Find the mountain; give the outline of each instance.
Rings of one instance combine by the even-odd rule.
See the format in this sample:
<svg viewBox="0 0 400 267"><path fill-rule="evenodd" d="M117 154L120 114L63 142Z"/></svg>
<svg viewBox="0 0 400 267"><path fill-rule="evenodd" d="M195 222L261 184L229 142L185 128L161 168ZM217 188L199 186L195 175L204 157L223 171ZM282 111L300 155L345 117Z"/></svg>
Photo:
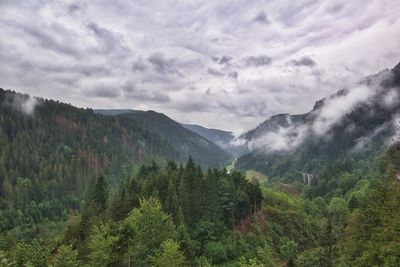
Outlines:
<svg viewBox="0 0 400 267"><path fill-rule="evenodd" d="M247 145L250 151L237 160L235 167L241 170L254 170L262 172L274 180L286 180L301 179L300 173L313 173L318 174L322 173L328 164L333 164L339 160L348 160L352 162L362 159L371 158L387 147L393 140L398 132L397 125L400 120L400 64L390 70L385 70L377 74L369 76L362 80L353 88L340 90L332 95L316 102L312 110L308 113L296 115L280 114L271 117L254 129L239 136Z"/></svg>
<svg viewBox="0 0 400 267"><path fill-rule="evenodd" d="M226 152L211 141L194 132L187 129L177 122L163 114L153 111L123 110L95 110L95 112L110 115L114 114L119 117L128 119L134 121L146 130L159 134L162 138L164 140L173 146L180 154L180 159L183 160L188 157L191 156L198 161L204 166L209 165L223 164L230 161L232 157L229 153Z"/></svg>
<svg viewBox="0 0 400 267"><path fill-rule="evenodd" d="M179 124L163 114L152 111L145 111L125 109L95 109L94 111L101 114L111 116L121 115L128 116L140 123L149 130L157 132L180 148L182 153L185 155L194 154L199 154L199 150L203 146L207 146L208 148L213 150L213 152L209 154L211 158L218 161L220 159L227 161L231 158L231 155L238 156L241 152L240 148L232 143L234 140L234 136L232 132L215 129L211 129L192 124ZM190 140L188 145L183 145L182 140ZM213 144L217 145L220 149L217 149ZM200 140L199 136L203 138L204 140ZM205 142L206 140L210 142Z"/></svg>
<svg viewBox="0 0 400 267"><path fill-rule="evenodd" d="M256 178L223 168L210 168L205 171L190 156L182 166L167 160L184 158L190 153L205 165L221 163L230 158L221 148L162 114L152 111L110 110L98 112L0 89L0 259L4 266L128 266L133 262L137 266L324 266L399 266L400 214L398 210L400 203L400 146L398 142L386 149L391 140L398 140L396 124L400 119L399 82L396 68L367 78L352 89L342 90L317 102L310 112L298 115L282 114L273 116L253 130L240 136L252 151L238 159L237 167L256 169L266 173L275 185L263 186Z"/></svg>
<svg viewBox="0 0 400 267"><path fill-rule="evenodd" d="M215 162L222 163L227 163L232 157L231 155L219 147L215 143L202 135L187 128L163 114L153 111L146 111L123 109L95 109L94 112L109 116L117 116L129 118L139 124L144 128L150 131L155 132L161 135L163 139L172 144L177 148L184 157L194 156L193 158L198 159L202 157L202 155L207 154L200 163L204 166L207 165L215 165Z"/></svg>
<svg viewBox="0 0 400 267"><path fill-rule="evenodd" d="M99 114L90 109L82 109L56 101L33 97L0 88L0 233L11 233L23 237L33 236L40 230L32 227L32 222L39 223L44 222L65 221L69 210L79 210L84 193L95 177L104 176L109 184L115 184L139 170L140 165L153 161L165 165L170 160L181 162L186 161L190 154L202 166L213 166L224 165L231 159L230 155L211 142L184 128L178 123L162 114L154 112L134 112L111 116Z"/></svg>
<svg viewBox="0 0 400 267"><path fill-rule="evenodd" d="M206 128L198 125L190 124L182 124L182 126L194 132L212 142L218 145L223 146L230 143L234 138L234 136L232 132L231 132L215 129Z"/></svg>
<svg viewBox="0 0 400 267"><path fill-rule="evenodd" d="M182 126L210 141L217 145L229 153L236 157L238 157L244 153L244 147L236 144L235 136L232 132L224 131L223 130L207 128L202 126L191 124L182 124Z"/></svg>

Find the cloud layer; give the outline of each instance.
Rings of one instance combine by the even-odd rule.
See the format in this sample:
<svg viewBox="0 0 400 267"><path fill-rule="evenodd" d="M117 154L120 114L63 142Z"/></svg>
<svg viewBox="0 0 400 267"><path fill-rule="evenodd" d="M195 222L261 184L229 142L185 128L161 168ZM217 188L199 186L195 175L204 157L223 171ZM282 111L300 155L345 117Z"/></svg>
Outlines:
<svg viewBox="0 0 400 267"><path fill-rule="evenodd" d="M294 113L306 112L315 101L343 87L351 87L361 77L395 65L400 59L400 18L400 5L397 0L320 1L316 0L286 1L198 1L194 0L136 1L79 1L75 0L61 1L42 0L32 1L17 1L5 0L0 2L2 13L0 20L0 86L32 94L56 99L84 107L111 108L153 109L165 113L177 120L188 123L197 123L210 127L239 131L253 127L273 114L285 112Z"/></svg>

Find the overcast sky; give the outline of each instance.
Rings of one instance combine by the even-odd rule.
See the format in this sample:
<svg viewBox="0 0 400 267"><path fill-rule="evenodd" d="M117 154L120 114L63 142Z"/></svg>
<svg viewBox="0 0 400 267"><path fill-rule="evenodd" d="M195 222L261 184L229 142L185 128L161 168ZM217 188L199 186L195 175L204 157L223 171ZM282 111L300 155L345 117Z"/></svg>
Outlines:
<svg viewBox="0 0 400 267"><path fill-rule="evenodd" d="M80 107L155 110L164 113L178 121L239 132L254 127L270 116L279 113L303 113L311 109L315 101L344 87L349 87L362 77L393 66L400 62L400 0L290 1L274 0L266 1L246 0L224 1L169 0L57 1L44 0L30 1L0 0L0 87L66 102Z"/></svg>

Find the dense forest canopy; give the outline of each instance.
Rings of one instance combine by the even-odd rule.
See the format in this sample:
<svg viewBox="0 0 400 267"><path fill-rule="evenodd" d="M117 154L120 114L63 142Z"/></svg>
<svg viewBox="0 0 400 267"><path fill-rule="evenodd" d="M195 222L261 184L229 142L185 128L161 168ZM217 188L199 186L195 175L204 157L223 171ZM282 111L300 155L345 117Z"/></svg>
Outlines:
<svg viewBox="0 0 400 267"><path fill-rule="evenodd" d="M372 143L355 157L323 158L308 164L318 167L318 174L313 182L303 181L301 173L291 172L286 166L292 162L290 154L270 178L265 180L230 169L207 166L190 157L185 161L180 160L184 156L172 132L178 124L154 113L128 113L106 116L50 100L37 99L33 109L29 103L31 97L1 90L0 173L1 184L0 237L0 266L281 266L396 266L400 265L399 198L400 145L395 143L388 150L378 142ZM206 158L210 150L208 145L199 149L198 159ZM198 138L181 127L176 130L183 137ZM155 133L158 124L166 121L164 129ZM202 139L196 139L195 143L200 145Z"/></svg>

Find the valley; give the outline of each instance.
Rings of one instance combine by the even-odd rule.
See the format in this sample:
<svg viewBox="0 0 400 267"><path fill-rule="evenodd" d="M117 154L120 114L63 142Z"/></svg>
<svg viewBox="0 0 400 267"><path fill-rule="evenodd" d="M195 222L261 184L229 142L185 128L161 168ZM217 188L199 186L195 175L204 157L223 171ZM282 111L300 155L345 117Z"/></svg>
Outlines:
<svg viewBox="0 0 400 267"><path fill-rule="evenodd" d="M396 266L399 261L399 195L400 146L397 139L396 115L400 110L399 97L399 66L385 72L379 83L366 79L371 98L355 102L333 118L324 116L330 106L348 102L353 91L341 91L318 102L309 113L298 115L285 114L273 116L254 129L236 138L230 133L193 125L183 125L162 114L153 111L80 109L67 104L0 89L0 182L1 186L0 211L0 258L2 266L61 266L60 261L70 266L128 266L133 262L138 266L164 266L165 261L182 266L366 266L372 263L378 266ZM389 93L396 98L388 104L384 101ZM31 100L36 104L28 113L26 106Z"/></svg>

